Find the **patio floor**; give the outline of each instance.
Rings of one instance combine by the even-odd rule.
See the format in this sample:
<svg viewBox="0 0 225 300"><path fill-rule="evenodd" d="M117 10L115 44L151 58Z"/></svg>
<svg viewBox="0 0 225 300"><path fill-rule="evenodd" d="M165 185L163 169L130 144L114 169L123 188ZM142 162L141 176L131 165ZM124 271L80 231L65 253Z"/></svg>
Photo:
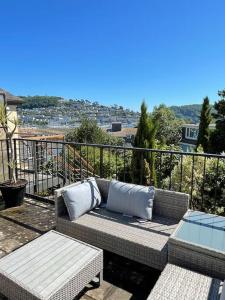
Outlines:
<svg viewBox="0 0 225 300"><path fill-rule="evenodd" d="M143 299L147 297L159 276L160 272L137 263L108 252L104 252L104 281L100 288L95 288L91 285L87 286L85 289L76 299L89 300L101 300L106 299L125 300L130 299L134 300ZM0 258L28 242L34 239L55 227L54 211L54 207L52 204L44 203L31 199L26 199L24 204L20 207L0 211ZM0 294L0 300L5 299Z"/></svg>

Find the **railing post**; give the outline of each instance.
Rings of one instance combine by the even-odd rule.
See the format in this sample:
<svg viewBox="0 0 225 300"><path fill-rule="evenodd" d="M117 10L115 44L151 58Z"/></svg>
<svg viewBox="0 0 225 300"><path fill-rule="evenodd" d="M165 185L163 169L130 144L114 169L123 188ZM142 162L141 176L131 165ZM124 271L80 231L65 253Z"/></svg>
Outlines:
<svg viewBox="0 0 225 300"><path fill-rule="evenodd" d="M104 175L103 172L104 174L103 169L103 147L101 147L100 150L100 178L103 178Z"/></svg>
<svg viewBox="0 0 225 300"><path fill-rule="evenodd" d="M7 158L8 172L8 179L12 178L11 177L11 170L9 164L11 159L9 158L11 158L11 154L9 148L10 150L9 141L10 140L6 139L6 146Z"/></svg>
<svg viewBox="0 0 225 300"><path fill-rule="evenodd" d="M34 193L38 192L37 191L38 185L38 168L37 157L38 159L37 150L38 152L37 145L38 147L37 142L38 141L34 141L32 147L33 154L34 164L34 187L33 185Z"/></svg>
<svg viewBox="0 0 225 300"><path fill-rule="evenodd" d="M141 165L140 168L140 179L139 184L143 184L144 179L145 181L144 175L145 177L144 170L144 154L142 150L141 152L141 156L140 154L141 162L140 160Z"/></svg>
<svg viewBox="0 0 225 300"><path fill-rule="evenodd" d="M80 144L80 181L84 180L83 179L83 175L82 160L82 147Z"/></svg>
<svg viewBox="0 0 225 300"><path fill-rule="evenodd" d="M63 177L63 186L67 185L66 184L66 176L67 178L66 171L66 157L65 144L63 144L62 149L62 167L63 171L62 169Z"/></svg>
<svg viewBox="0 0 225 300"><path fill-rule="evenodd" d="M16 179L18 179L18 171L17 156L17 152L16 141L17 143L16 139L13 139L14 155L15 167L15 171Z"/></svg>

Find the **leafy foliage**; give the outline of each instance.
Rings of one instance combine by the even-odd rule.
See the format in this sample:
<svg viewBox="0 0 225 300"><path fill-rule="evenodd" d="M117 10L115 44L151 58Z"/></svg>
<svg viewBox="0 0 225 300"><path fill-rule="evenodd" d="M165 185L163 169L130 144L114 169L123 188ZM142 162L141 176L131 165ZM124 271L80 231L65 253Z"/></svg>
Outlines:
<svg viewBox="0 0 225 300"><path fill-rule="evenodd" d="M174 112L174 111L162 104L157 107L155 107L153 111L152 116L153 123L155 123L159 124L158 129L156 135L157 140L162 144L170 145L172 144L177 145L181 139L182 135L182 127L183 121L177 118Z"/></svg>
<svg viewBox="0 0 225 300"><path fill-rule="evenodd" d="M50 96L21 96L19 97L26 101L22 104L22 108L26 109L30 109L48 107L57 106L59 101L61 98L62 97Z"/></svg>
<svg viewBox="0 0 225 300"><path fill-rule="evenodd" d="M16 169L16 162L14 158L15 156L13 144L13 137L18 125L18 119L14 118L12 118L11 113L11 112L7 110L7 106L3 104L0 104L0 125L3 129L5 133L6 137L7 141L8 139L9 155L9 160L8 165L10 169L10 179L12 183L16 183L17 179L16 178L15 167ZM13 126L10 126L10 122L11 124Z"/></svg>
<svg viewBox="0 0 225 300"><path fill-rule="evenodd" d="M203 102L200 119L199 130L198 138L197 143L197 147L199 147L201 145L205 153L206 151L207 153L209 146L209 142L210 132L209 125L212 119L211 112L211 108L209 102L209 98L207 97L206 96L203 100Z"/></svg>
<svg viewBox="0 0 225 300"><path fill-rule="evenodd" d="M176 145L168 145L156 144L156 149L160 149L162 151L166 151L164 152L156 152L155 157L156 172L158 185L159 188L162 184L163 180L170 176L170 174L174 168L179 163L180 159L181 158L179 154L175 154L171 155L166 152L167 151L176 151L180 152L181 150L180 146ZM170 188L169 183L166 189Z"/></svg>
<svg viewBox="0 0 225 300"><path fill-rule="evenodd" d="M163 180L163 188L167 188L171 184L172 190L181 191L192 195L191 200L191 204L192 208L196 209L203 210L213 213L221 214L225 214L225 158L219 160L219 162L217 158L205 158L202 156L195 156L194 161L192 156L185 155L174 168L171 174L171 179L169 176ZM203 151L200 148L199 151Z"/></svg>
<svg viewBox="0 0 225 300"><path fill-rule="evenodd" d="M111 136L111 135L102 129L98 126L96 121L87 119L88 118L84 118L81 123L80 127L74 129L68 132L65 137L66 141L72 142L85 143L99 144L112 145L121 145L123 144L123 140L119 138Z"/></svg>
<svg viewBox="0 0 225 300"><path fill-rule="evenodd" d="M215 102L214 107L216 111L213 115L216 120L216 129L211 133L210 138L210 152L215 153L220 153L224 151L225 151L225 90L223 90L218 92L220 99L218 102Z"/></svg>
<svg viewBox="0 0 225 300"><path fill-rule="evenodd" d="M153 122L152 118L148 115L147 111L147 107L144 101L141 106L141 114L138 126L136 135L134 141L134 147L154 149L157 130L158 126L156 122ZM145 152L139 151L133 155L132 165L133 173L133 181L136 183L140 183L140 176L145 172L143 177L143 184L149 184L148 177L152 183L156 185L155 162L155 155L152 153L144 151ZM146 161L150 165L150 169L146 168ZM148 169L151 172L148 175Z"/></svg>

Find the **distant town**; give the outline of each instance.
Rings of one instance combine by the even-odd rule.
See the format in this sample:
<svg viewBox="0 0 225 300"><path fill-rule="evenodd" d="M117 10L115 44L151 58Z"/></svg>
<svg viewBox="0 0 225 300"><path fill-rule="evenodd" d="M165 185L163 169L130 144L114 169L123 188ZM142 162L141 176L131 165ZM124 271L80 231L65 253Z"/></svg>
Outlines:
<svg viewBox="0 0 225 300"><path fill-rule="evenodd" d="M132 145L137 129L138 122L140 117L140 112L137 112L116 104L108 106L100 104L96 101L92 101L85 99L65 99L61 97L53 96L20 96L24 101L22 105L18 106L18 114L20 121L20 134L26 137L32 136L53 135L61 136L64 140L64 136L69 129L77 128L81 125L81 121L85 118L96 121L98 126L112 134L113 136L122 138L124 140L124 144L129 146ZM182 132L179 145L184 151L193 151L196 147L198 132L198 124L196 124L199 119L201 109L201 105L185 105L183 106L172 106L170 108L175 114L178 119L182 119L184 123L182 125ZM211 125L212 129L215 125Z"/></svg>
<svg viewBox="0 0 225 300"><path fill-rule="evenodd" d="M121 123L123 128L130 127L136 127L140 116L140 112L135 112L131 110L115 104L111 106L100 105L98 102L92 102L88 100L84 100L72 99L68 100L56 97L49 99L45 97L38 96L38 97L47 99L46 105L38 105L33 105L34 97L30 97L18 110L19 118L23 127L40 127L68 129L69 128L79 127L82 119L87 118L91 120L95 120L100 127L110 128L111 124L115 122Z"/></svg>

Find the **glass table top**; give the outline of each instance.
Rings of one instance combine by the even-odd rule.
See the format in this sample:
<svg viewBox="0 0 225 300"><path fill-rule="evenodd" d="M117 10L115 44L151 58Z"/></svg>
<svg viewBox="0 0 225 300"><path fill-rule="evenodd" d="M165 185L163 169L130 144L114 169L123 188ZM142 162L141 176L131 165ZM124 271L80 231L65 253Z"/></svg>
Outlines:
<svg viewBox="0 0 225 300"><path fill-rule="evenodd" d="M188 211L188 213L184 216L183 221L184 221L180 227L175 234L175 238L182 240L189 243L195 244L200 246L217 250L225 253L225 218L220 216L205 213L197 211Z"/></svg>

